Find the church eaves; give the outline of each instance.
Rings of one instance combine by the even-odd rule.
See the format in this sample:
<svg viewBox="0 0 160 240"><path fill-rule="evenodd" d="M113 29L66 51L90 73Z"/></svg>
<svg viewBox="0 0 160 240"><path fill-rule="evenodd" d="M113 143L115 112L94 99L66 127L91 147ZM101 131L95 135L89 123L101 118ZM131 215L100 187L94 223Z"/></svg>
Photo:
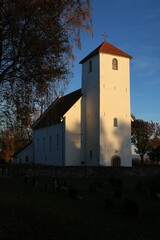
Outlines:
<svg viewBox="0 0 160 240"><path fill-rule="evenodd" d="M104 42L93 51L83 59L80 62L80 64L84 63L84 62L100 53L100 52L104 53L108 53L121 56L126 57L131 59L133 57L129 55L121 50L117 48L111 44L107 42Z"/></svg>

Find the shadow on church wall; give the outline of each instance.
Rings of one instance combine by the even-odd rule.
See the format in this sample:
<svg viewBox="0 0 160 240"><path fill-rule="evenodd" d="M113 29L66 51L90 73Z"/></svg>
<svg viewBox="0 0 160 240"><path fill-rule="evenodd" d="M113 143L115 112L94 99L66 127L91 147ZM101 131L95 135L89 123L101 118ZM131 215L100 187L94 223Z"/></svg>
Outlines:
<svg viewBox="0 0 160 240"><path fill-rule="evenodd" d="M131 166L132 163L131 158L131 141L130 134L131 130L130 125L124 122L119 122L118 127L111 127L108 132L104 125L104 120L101 119L101 127L100 146L100 164L103 165L108 166L112 166L114 157L119 157L120 159L120 165L123 166Z"/></svg>
<svg viewBox="0 0 160 240"><path fill-rule="evenodd" d="M96 158L100 160L96 164L92 159L88 159L90 155L86 153L91 149L87 149L87 145L86 148L86 152L85 154L87 159L84 158L82 154L82 144L83 144L81 136L81 130L80 132L81 127L79 122L77 122L72 126L72 130L67 130L66 128L66 137L67 135L65 148L66 158L66 165L74 166L75 165L83 165L83 161L84 162L84 166L87 165L94 165L111 166L113 165L112 160L113 162L113 157L117 157L116 156L120 158L120 165L123 166L131 166L132 161L131 160L131 151L130 126L124 122L119 122L119 123L118 127L113 127L111 131L107 132L104 126L104 120L101 120L101 129L100 131L101 133L99 138L100 144L99 154L97 151L94 151L94 145L93 148L93 153L91 154L97 154ZM97 142L97 138L93 141Z"/></svg>
<svg viewBox="0 0 160 240"><path fill-rule="evenodd" d="M81 124L79 122L75 122L73 126L72 124L72 130L70 129L66 129L65 140L65 165L69 165L72 166L77 165L81 165Z"/></svg>

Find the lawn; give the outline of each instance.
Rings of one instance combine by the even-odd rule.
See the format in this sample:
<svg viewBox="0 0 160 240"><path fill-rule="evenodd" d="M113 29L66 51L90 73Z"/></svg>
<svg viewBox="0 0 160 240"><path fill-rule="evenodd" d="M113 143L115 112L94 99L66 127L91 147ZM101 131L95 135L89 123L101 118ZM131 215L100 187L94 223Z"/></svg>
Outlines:
<svg viewBox="0 0 160 240"><path fill-rule="evenodd" d="M160 240L160 201L154 195L154 191L159 187L160 177L155 178L141 177L126 177L121 179L115 178L111 179L105 178L74 178L60 179L60 185L63 186L65 181L70 185L77 190L78 197L70 199L67 190L60 193L53 192L53 179L49 178L38 178L38 186L33 186L33 179L29 178L26 184L23 178L12 178L0 177L0 184L1 193L0 198L0 239L7 240L30 240L35 239L50 240L55 239L62 240L79 240L83 239L92 240L114 239L133 240L156 240ZM142 207L142 214L139 216L129 216L125 210L125 198L135 200L137 204ZM144 182L150 190L154 189L149 198L148 192L135 190L138 181ZM95 192L94 189L89 190L91 185L94 186L94 182L100 183L100 187ZM120 189L122 196L115 196L115 186ZM105 199L109 199L111 206L105 205ZM115 184L111 184L114 180ZM46 188L46 182L48 187Z"/></svg>

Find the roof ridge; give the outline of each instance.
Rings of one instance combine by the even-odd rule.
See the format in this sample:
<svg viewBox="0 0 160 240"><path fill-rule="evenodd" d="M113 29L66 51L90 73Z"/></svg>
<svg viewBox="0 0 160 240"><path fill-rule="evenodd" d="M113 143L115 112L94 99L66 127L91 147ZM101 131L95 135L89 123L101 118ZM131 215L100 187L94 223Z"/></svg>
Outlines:
<svg viewBox="0 0 160 240"><path fill-rule="evenodd" d="M84 63L86 61L90 58L95 56L101 52L113 54L129 58L131 59L133 57L131 56L118 48L111 44L111 43L105 41L101 44L94 50L84 58L80 61L80 64Z"/></svg>
<svg viewBox="0 0 160 240"><path fill-rule="evenodd" d="M108 50L107 49L108 53L118 54L116 55L121 55L122 53L122 56L132 58L132 56L131 56L120 49L116 47L110 43L105 41L105 43L104 41L101 47L100 46L99 53L100 51L104 52L106 52L101 49L104 47L106 47L106 44L110 46L108 47L110 47L112 48ZM118 52L114 53L115 49L117 51Z"/></svg>

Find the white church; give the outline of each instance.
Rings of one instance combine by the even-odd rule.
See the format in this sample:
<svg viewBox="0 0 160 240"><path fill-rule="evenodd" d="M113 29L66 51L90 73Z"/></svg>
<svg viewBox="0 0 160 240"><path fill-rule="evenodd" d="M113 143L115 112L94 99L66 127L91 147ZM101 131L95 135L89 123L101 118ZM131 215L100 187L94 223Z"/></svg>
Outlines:
<svg viewBox="0 0 160 240"><path fill-rule="evenodd" d="M130 62L131 56L107 42L104 42L83 59L80 63L82 66L82 88L67 95L56 99L51 105L40 117L33 125L33 142L14 157L14 163L24 163L33 162L38 164L58 166L132 166L131 153L131 128L130 105Z"/></svg>

